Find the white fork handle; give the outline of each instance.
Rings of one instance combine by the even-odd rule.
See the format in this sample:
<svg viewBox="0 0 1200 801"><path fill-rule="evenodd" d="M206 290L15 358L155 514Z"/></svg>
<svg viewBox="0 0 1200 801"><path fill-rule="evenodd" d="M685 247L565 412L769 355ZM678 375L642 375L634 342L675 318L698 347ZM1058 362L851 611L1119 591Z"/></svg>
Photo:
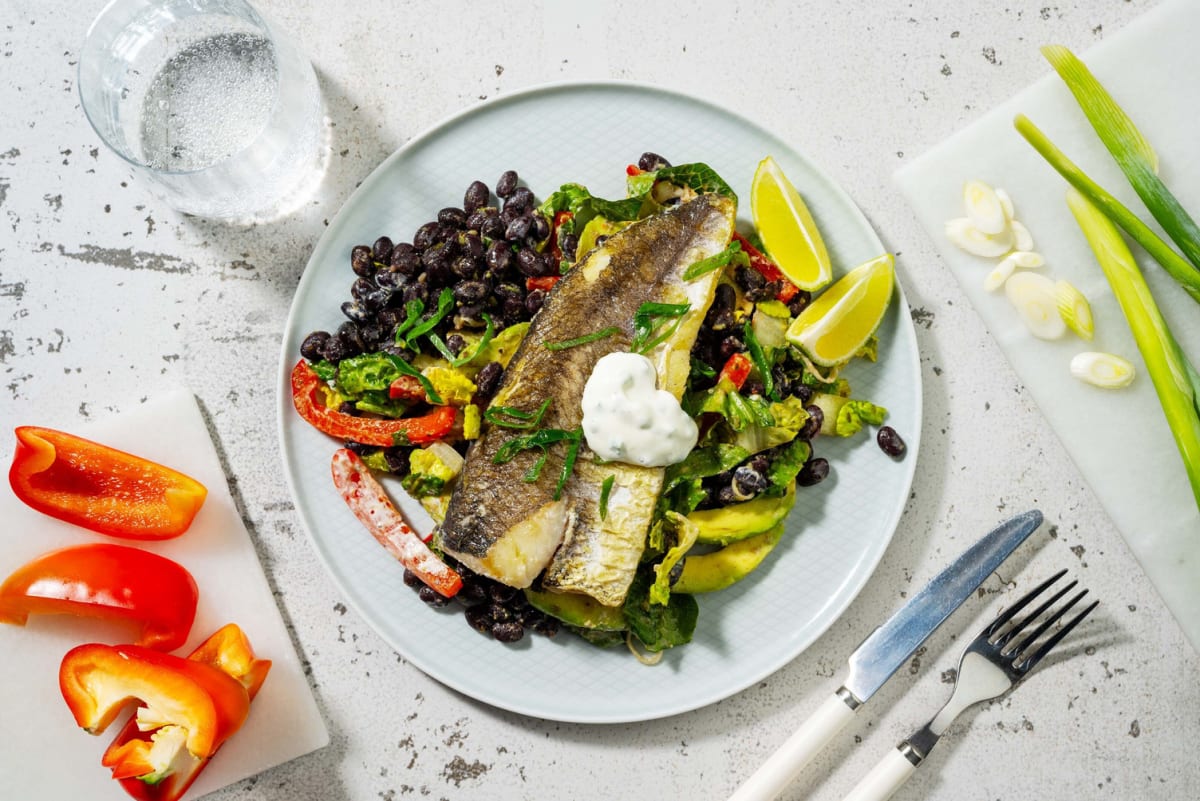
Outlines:
<svg viewBox="0 0 1200 801"><path fill-rule="evenodd" d="M860 782L845 798L844 801L886 801L901 787L914 772L917 767L898 749L892 749L884 757Z"/></svg>
<svg viewBox="0 0 1200 801"><path fill-rule="evenodd" d="M730 797L729 801L770 801L778 796L799 774L815 755L825 747L835 735L843 729L854 716L854 712L841 696L834 694L828 698L804 724Z"/></svg>

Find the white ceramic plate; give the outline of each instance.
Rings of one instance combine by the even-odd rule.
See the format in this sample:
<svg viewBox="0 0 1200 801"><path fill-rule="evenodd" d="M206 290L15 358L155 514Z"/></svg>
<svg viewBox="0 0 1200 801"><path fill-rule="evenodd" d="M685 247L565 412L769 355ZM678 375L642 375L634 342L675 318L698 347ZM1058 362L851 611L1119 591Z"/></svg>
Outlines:
<svg viewBox="0 0 1200 801"><path fill-rule="evenodd" d="M361 527L332 488L328 461L339 444L300 421L291 406L288 376L304 336L314 329L332 330L343 321L338 309L355 277L348 266L351 248L385 234L404 242L442 207L461 205L467 184L478 178L491 186L505 169L515 169L540 198L567 181L579 181L606 198L624 196L624 167L649 149L677 163L704 161L716 169L741 196L740 222L749 221L749 187L757 162L771 153L804 195L825 238L838 276L884 249L860 211L839 188L780 139L747 120L697 99L650 87L619 83L557 85L527 91L477 106L426 131L382 163L347 202L316 247L296 292L283 344L279 384L280 430L285 469L299 514L321 559L354 608L405 658L437 680L480 701L527 715L572 722L625 722L657 718L692 710L732 695L771 674L806 649L843 612L870 576L891 538L907 498L915 466L921 419L921 382L915 335L902 294L896 298L880 329L880 361L846 370L856 395L889 407L889 422L908 440L909 456L898 464L882 453L870 435L818 441L816 449L834 467L828 481L800 492L785 537L768 560L748 579L720 593L700 597L701 615L693 643L670 651L657 667L644 667L623 648L600 650L565 632L552 639L530 634L513 647L500 644L467 627L456 604L442 610L428 609L402 581L402 569Z"/></svg>

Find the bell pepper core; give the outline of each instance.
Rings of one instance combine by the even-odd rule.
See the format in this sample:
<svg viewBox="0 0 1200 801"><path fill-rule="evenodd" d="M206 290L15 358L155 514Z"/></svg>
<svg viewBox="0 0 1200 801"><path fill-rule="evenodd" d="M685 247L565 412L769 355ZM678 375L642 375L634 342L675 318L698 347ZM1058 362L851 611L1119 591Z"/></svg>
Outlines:
<svg viewBox="0 0 1200 801"><path fill-rule="evenodd" d="M197 585L188 571L170 559L141 549L110 543L93 543L60 549L41 555L19 568L0 585L0 622L24 626L30 614L64 614L129 621L140 624L139 646L165 651L175 650L186 641L195 617L198 595Z"/></svg>
<svg viewBox="0 0 1200 801"><path fill-rule="evenodd" d="M158 540L179 536L188 528L206 498L206 488L190 477L164 466L125 452L63 432L34 426L22 426L15 429L17 444L8 478L13 491L24 503L45 514L107 535L129 539Z"/></svg>
<svg viewBox="0 0 1200 801"><path fill-rule="evenodd" d="M150 717L167 725L178 725L186 731L186 750L201 759L211 756L221 744L242 725L248 712L249 700L246 688L235 679L210 665L132 645L113 646L93 643L78 646L67 653L60 667L60 690L77 723L94 735L105 730L129 699L140 699L150 711Z"/></svg>
<svg viewBox="0 0 1200 801"><path fill-rule="evenodd" d="M112 769L113 776L131 796L142 801L176 801L184 794L208 763L208 758L200 759L188 753L179 741L180 726L168 725L150 732L140 730L136 716L128 722L104 754L101 764ZM188 660L216 668L235 679L245 688L250 702L254 699L265 680L272 663L268 660L257 659L247 638L236 624L227 624L212 635L188 656ZM146 719L144 708L139 711L139 718Z"/></svg>
<svg viewBox="0 0 1200 801"><path fill-rule="evenodd" d="M386 447L405 444L425 444L445 437L454 428L456 410L449 406L438 407L424 416L393 420L351 416L328 408L316 396L323 382L306 361L300 359L291 372L291 387L295 409L304 420L325 434L367 445Z"/></svg>

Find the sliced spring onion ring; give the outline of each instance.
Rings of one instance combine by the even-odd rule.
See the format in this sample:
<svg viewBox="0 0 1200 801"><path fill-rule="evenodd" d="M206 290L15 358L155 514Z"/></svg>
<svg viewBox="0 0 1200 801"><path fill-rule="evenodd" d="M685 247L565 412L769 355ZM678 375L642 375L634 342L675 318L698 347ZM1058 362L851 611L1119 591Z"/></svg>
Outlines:
<svg viewBox="0 0 1200 801"><path fill-rule="evenodd" d="M1008 228L1008 219L1003 204L992 187L982 181L974 180L964 184L963 196L965 211L975 229L987 235L997 235L1002 233Z"/></svg>
<svg viewBox="0 0 1200 801"><path fill-rule="evenodd" d="M1003 189L998 187L994 190L997 197L1000 202L1007 219L1010 223L1015 217L1015 210L1013 202L1010 195Z"/></svg>
<svg viewBox="0 0 1200 801"><path fill-rule="evenodd" d="M1094 334L1094 325L1092 311L1086 297L1075 287L1068 282L1059 279L1054 286L1057 305L1059 313L1067 327L1083 339L1090 342Z"/></svg>
<svg viewBox="0 0 1200 801"><path fill-rule="evenodd" d="M1025 268L1039 268L1045 265L1045 259L1041 254L1035 251L1023 250L1015 250L1007 257L1012 259L1016 267Z"/></svg>
<svg viewBox="0 0 1200 801"><path fill-rule="evenodd" d="M1011 229L1006 228L1004 232L996 235L989 235L975 228L970 219L963 217L948 221L945 226L945 232L948 239L962 250L981 257L992 258L1003 256L1013 248L1014 238Z"/></svg>
<svg viewBox="0 0 1200 801"><path fill-rule="evenodd" d="M1035 248L1032 236L1027 227L1015 219L1010 223L1014 244L1014 248L1019 251L1031 251Z"/></svg>
<svg viewBox="0 0 1200 801"><path fill-rule="evenodd" d="M1006 294L1032 333L1041 339L1057 339L1065 334L1067 326L1058 310L1055 282L1043 275L1029 272L1018 272L1009 277L1004 285Z"/></svg>
<svg viewBox="0 0 1200 801"><path fill-rule="evenodd" d="M985 278L984 283L985 291L994 292L1003 286L1010 276L1015 272L1017 265L1011 254L1002 260Z"/></svg>
<svg viewBox="0 0 1200 801"><path fill-rule="evenodd" d="M1135 367L1131 362L1113 354L1101 352L1082 352L1073 357L1070 363L1070 372L1075 378L1098 387L1108 389L1117 389L1129 386L1135 378Z"/></svg>

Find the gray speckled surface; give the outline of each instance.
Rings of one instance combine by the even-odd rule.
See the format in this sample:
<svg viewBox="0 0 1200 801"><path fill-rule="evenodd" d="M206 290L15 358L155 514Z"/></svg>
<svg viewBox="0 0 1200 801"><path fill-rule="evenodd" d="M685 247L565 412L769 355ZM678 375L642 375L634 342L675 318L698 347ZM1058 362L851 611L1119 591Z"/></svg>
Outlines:
<svg viewBox="0 0 1200 801"><path fill-rule="evenodd" d="M615 3L579 22L531 3L260 2L314 59L334 126L332 164L318 195L303 210L278 223L243 229L182 217L158 203L99 142L80 111L75 85L76 53L99 2L9 0L0 27L0 391L0 430L44 416L67 420L117 412L170 385L185 384L196 392L332 733L330 747L212 796L220 801L240 799L560 798L595 799L629 796L724 798L835 685L845 657L867 633L965 544L1007 511L1040 505L1050 524L888 685L804 776L813 798L839 799L873 762L943 701L957 657L956 631L973 630L1010 588L1067 565L1105 602L1070 661L1055 663L1009 698L969 712L899 798L1007 800L1036 797L1183 799L1200 797L1200 768L1194 744L1200 732L1200 659L1188 645L890 182L892 171L1046 72L1035 47L1056 40L1081 50L1153 5L1146 0L1000 4L980 2L687 4ZM552 724L494 710L451 692L405 663L345 607L301 532L280 473L272 388L281 332L295 283L325 223L376 164L413 135L467 105L540 82L575 77L626 77L695 92L754 118L788 138L848 190L899 256L899 272L916 319L925 390L923 446L910 504L877 574L839 622L805 654L758 686L704 710L656 722L610 727Z"/></svg>

